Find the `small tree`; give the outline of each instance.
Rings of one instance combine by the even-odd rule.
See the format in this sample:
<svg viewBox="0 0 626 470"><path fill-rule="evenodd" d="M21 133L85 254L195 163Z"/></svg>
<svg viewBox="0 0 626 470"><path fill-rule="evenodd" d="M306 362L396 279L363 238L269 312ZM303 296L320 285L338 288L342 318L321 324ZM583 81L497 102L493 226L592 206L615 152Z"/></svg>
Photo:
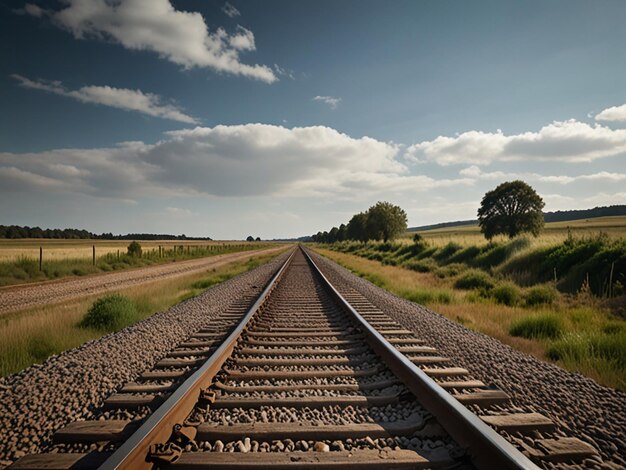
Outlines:
<svg viewBox="0 0 626 470"><path fill-rule="evenodd" d="M255 240L255 241L260 242L261 240L261 238L257 236Z"/></svg>
<svg viewBox="0 0 626 470"><path fill-rule="evenodd" d="M127 250L127 254L130 256L134 256L141 257L142 253L142 248L140 244L136 241L133 241L128 245Z"/></svg>
<svg viewBox="0 0 626 470"><path fill-rule="evenodd" d="M367 215L366 230L368 238L379 240L383 239L385 242L398 236L407 230L407 216L405 211L399 207L388 202L379 202L368 210Z"/></svg>
<svg viewBox="0 0 626 470"><path fill-rule="evenodd" d="M246 241L250 242L254 241L254 237L250 235L250 237L249 235L246 239Z"/></svg>
<svg viewBox="0 0 626 470"><path fill-rule="evenodd" d="M488 240L492 239L495 235L504 234L512 238L521 233L528 232L537 237L544 224L542 209L545 205L542 199L533 188L523 181L515 181L502 183L493 190L486 193L482 200L478 213L479 224L481 231Z"/></svg>

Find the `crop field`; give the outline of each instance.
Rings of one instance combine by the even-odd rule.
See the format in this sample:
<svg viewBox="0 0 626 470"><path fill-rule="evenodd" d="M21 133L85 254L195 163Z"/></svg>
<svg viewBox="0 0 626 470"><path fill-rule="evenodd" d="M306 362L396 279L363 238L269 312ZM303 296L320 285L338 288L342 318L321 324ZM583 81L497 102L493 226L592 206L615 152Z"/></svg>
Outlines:
<svg viewBox="0 0 626 470"><path fill-rule="evenodd" d="M96 246L96 256L99 257L107 254L116 255L118 251L123 254L131 240L105 240L83 239L0 239L0 262L13 261L23 258L39 259L39 248L43 248L44 260L92 259L92 246ZM175 247L215 247L236 245L241 246L251 245L251 243L239 241L166 240L148 240L146 241L139 241L144 251L158 251L160 245L163 249L170 250Z"/></svg>
<svg viewBox="0 0 626 470"><path fill-rule="evenodd" d="M88 240L24 239L14 240L0 239L0 287L10 285L64 278L70 276L80 276L144 266L263 248L270 246L270 243L234 241L174 241L170 240L140 241L142 251L141 255L128 255L126 250L131 240ZM42 258L41 267L39 257L41 247ZM95 246L95 264L93 258L93 250Z"/></svg>

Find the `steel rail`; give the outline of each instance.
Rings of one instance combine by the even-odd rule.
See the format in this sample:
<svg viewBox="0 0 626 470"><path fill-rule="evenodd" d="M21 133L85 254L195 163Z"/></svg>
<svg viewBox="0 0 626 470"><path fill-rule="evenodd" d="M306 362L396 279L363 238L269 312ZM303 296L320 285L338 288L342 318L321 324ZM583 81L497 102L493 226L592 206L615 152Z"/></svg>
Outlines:
<svg viewBox="0 0 626 470"><path fill-rule="evenodd" d="M395 374L418 399L420 403L434 415L442 426L460 445L465 447L476 466L487 469L539 469L536 465L505 439L459 402L401 353L361 316L337 290L322 272L305 249L301 247L307 259L324 284L342 307L352 315L362 330L369 344Z"/></svg>
<svg viewBox="0 0 626 470"><path fill-rule="evenodd" d="M150 445L166 442L172 434L173 428L176 424L182 423L197 403L202 388L209 386L223 364L230 356L241 334L277 284L279 280L296 253L297 247L271 279L256 301L250 308L237 326L205 363L182 383L163 404L152 413L146 420L99 468L104 470L121 469L153 469L153 463L146 461Z"/></svg>

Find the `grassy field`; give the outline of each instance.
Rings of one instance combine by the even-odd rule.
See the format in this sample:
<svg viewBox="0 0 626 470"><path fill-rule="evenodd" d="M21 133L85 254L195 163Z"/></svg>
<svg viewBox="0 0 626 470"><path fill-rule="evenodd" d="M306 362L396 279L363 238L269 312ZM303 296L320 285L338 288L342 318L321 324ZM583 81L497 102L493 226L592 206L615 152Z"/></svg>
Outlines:
<svg viewBox="0 0 626 470"><path fill-rule="evenodd" d="M79 327L78 324L98 295L73 301L7 314L0 317L0 376L11 374L33 364L42 362L49 356L74 347L108 333ZM236 262L202 273L170 280L159 281L122 290L116 292L129 298L136 307L135 322L198 294L210 287L262 264L279 255L274 253L269 255L252 256L250 260Z"/></svg>
<svg viewBox="0 0 626 470"><path fill-rule="evenodd" d="M561 222L537 239L521 238L471 243L478 236L473 228L440 230L435 234L423 231L424 240L414 243L410 238L390 243L374 242L343 242L330 245L317 245L320 252L374 283L411 301L430 306L436 311L468 327L492 336L516 348L582 373L606 385L626 390L626 249L626 225L626 218L605 218L596 221L595 230L569 231ZM454 233L468 233L467 237L456 238ZM603 231L606 227L612 227L611 237Z"/></svg>
<svg viewBox="0 0 626 470"><path fill-rule="evenodd" d="M569 234L576 236L587 236L594 235L601 231L611 238L626 238L626 216L616 216L614 217L601 217L563 222L555 222L547 223L540 237L532 240L534 246L547 246L562 242L568 238ZM452 241L465 246L487 244L488 242L481 233L477 224L468 226L451 227L427 230L417 232L433 245L442 246ZM410 243L415 232L406 232L401 240L406 243ZM496 237L493 241L502 241L508 239L505 237Z"/></svg>
<svg viewBox="0 0 626 470"><path fill-rule="evenodd" d="M230 241L221 242L177 241L141 241L142 257L127 256L127 247L131 241L83 240L24 239L14 240L0 239L0 286L62 278L69 276L79 276L162 263L267 247L269 243ZM39 267L39 247L43 248L43 261L41 271ZM92 263L93 245L96 251L96 265Z"/></svg>

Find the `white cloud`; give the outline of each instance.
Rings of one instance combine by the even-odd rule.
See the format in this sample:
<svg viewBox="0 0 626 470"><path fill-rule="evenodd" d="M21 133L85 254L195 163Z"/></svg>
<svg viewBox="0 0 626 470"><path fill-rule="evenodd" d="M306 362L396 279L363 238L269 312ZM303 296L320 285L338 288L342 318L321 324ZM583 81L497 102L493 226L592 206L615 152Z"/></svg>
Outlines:
<svg viewBox="0 0 626 470"><path fill-rule="evenodd" d="M615 156L626 152L626 130L615 130L599 125L592 126L573 120L554 122L541 128L538 132L528 132L507 136L500 131L493 133L477 131L469 131L453 137L440 136L433 140L423 142L410 146L405 154L408 159L419 162L430 161L440 165L463 164L487 165L494 162L542 160L549 161L576 162L588 162L601 158Z"/></svg>
<svg viewBox="0 0 626 470"><path fill-rule="evenodd" d="M223 5L222 10L225 14L231 18L237 17L241 14L239 10L229 2L227 2Z"/></svg>
<svg viewBox="0 0 626 470"><path fill-rule="evenodd" d="M603 110L595 116L595 121L616 122L626 122L626 104L623 105L611 107Z"/></svg>
<svg viewBox="0 0 626 470"><path fill-rule="evenodd" d="M318 95L313 98L314 101L319 101L324 103L330 106L331 109L336 109L338 105L341 101L341 98L334 97L330 96L322 96Z"/></svg>
<svg viewBox="0 0 626 470"><path fill-rule="evenodd" d="M397 193L417 193L439 188L473 184L473 180L465 178L439 180L426 176L408 174L408 168L397 160L400 146L366 137L354 138L330 128L321 126L289 129L274 125L249 124L190 129L168 132L164 140L153 144L126 142L112 148L90 149L63 149L34 153L0 153L0 190L16 191L16 185L6 186L5 182L16 171L27 173L18 187L22 190L39 190L45 183L49 188L101 197L136 198L144 196L207 195L225 197L279 196L293 198L320 196L353 200Z"/></svg>
<svg viewBox="0 0 626 470"><path fill-rule="evenodd" d="M193 124L197 124L198 120L186 114L179 108L170 104L162 104L162 98L157 95L136 90L103 86L88 86L82 87L77 90L70 90L66 88L58 81L52 81L32 80L17 74L11 76L17 80L22 87L40 90L75 99L84 103L93 103L130 111L135 111L152 116Z"/></svg>
<svg viewBox="0 0 626 470"><path fill-rule="evenodd" d="M89 37L112 40L131 50L149 50L155 52L164 58L187 68L196 67L208 67L220 72L243 76L271 83L278 80L271 68L264 65L248 65L240 62L239 52L255 50L254 37L251 31L239 28L233 36L220 27L214 32L209 31L201 13L176 10L169 0L119 0L115 1L97 0L63 0L65 7L49 14L51 21L60 28L68 30L78 39ZM36 16L43 16L37 11L25 11Z"/></svg>
<svg viewBox="0 0 626 470"><path fill-rule="evenodd" d="M478 180L491 180L520 179L528 181L536 181L540 182L561 184L563 185L583 181L602 181L608 183L626 181L626 174L603 171L597 173L572 176L564 175L543 175L535 173L509 173L500 171L486 172L482 171L478 166L473 165L459 171L459 175Z"/></svg>

